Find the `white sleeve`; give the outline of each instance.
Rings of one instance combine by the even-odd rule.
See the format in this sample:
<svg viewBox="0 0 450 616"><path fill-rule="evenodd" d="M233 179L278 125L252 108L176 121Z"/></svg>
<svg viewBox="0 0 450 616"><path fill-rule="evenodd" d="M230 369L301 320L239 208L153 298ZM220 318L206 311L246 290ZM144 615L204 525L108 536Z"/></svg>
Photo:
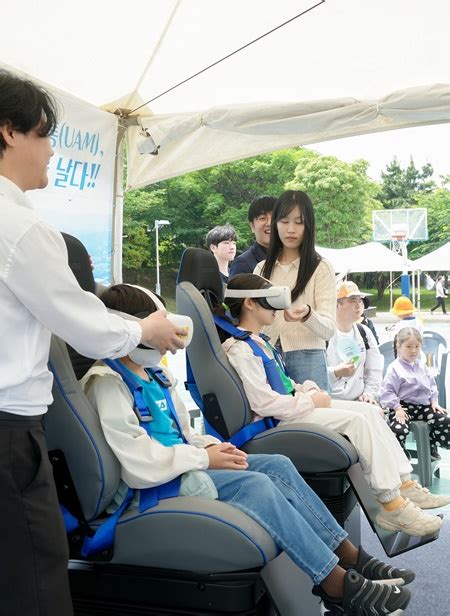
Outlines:
<svg viewBox="0 0 450 616"><path fill-rule="evenodd" d="M276 393L267 382L266 376L262 361L259 357L255 356L247 343L237 340L226 352L231 365L235 369L241 380L252 411L262 417L274 417L281 420L296 418L300 419L302 414L313 409L314 404L310 396L297 390L295 396Z"/></svg>
<svg viewBox="0 0 450 616"><path fill-rule="evenodd" d="M5 282L23 305L43 326L63 339L81 354L93 358L110 358L123 357L136 347L141 337L141 329L138 323L127 321L109 313L103 303L93 294L82 290L67 263L67 250L61 234L44 222L37 222L22 237L15 250Z"/></svg>
<svg viewBox="0 0 450 616"><path fill-rule="evenodd" d="M379 349L372 332L367 327L363 326L368 339L369 349L366 350L366 357L364 365L364 393L370 394L372 396L377 399L379 398L382 379L383 374L384 358Z"/></svg>
<svg viewBox="0 0 450 616"><path fill-rule="evenodd" d="M130 394L124 385L113 375L97 375L89 380L85 389L86 394L98 411L102 427L106 440L121 464L123 480L132 488L141 489L161 485L188 471L207 469L209 462L207 451L188 444L181 444L167 447L150 437L140 425L131 405L132 401Z"/></svg>

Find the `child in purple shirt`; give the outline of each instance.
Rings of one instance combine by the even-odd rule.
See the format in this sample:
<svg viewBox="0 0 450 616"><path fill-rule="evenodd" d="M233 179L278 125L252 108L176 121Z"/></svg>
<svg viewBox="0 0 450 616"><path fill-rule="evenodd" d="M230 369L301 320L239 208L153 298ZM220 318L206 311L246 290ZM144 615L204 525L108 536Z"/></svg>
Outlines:
<svg viewBox="0 0 450 616"><path fill-rule="evenodd" d="M390 409L389 416L389 424L403 448L409 431L409 424L411 420L419 420L427 422L430 428L430 440L432 457L439 457L438 446L450 449L450 419L446 410L438 404L438 392L435 379L430 373L426 365L421 358L422 337L415 328L405 327L398 332L394 340L394 346L397 358L388 368L381 386L380 403L386 408Z"/></svg>

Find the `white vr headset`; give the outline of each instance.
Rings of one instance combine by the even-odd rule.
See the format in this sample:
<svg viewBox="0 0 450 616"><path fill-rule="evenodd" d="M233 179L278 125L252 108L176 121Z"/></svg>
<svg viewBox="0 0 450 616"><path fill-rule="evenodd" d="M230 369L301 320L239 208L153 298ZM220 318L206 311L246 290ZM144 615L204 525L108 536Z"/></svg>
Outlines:
<svg viewBox="0 0 450 616"><path fill-rule="evenodd" d="M156 349L145 345L141 343L134 350L130 351L128 355L132 361L141 366L146 367L156 367L162 359L162 354ZM167 313L167 319L171 321L176 327L185 328L186 334L181 337L185 348L189 345L192 339L193 331L193 323L191 317L171 313ZM149 290L141 286L128 284L127 286L136 288L144 292L155 304L158 310L166 310L163 304L157 296ZM149 313L140 313L137 315L132 315L108 308L108 312L119 316L126 320L135 321L139 322L143 318L147 317Z"/></svg>
<svg viewBox="0 0 450 616"><path fill-rule="evenodd" d="M238 290L226 288L224 295L224 298L250 298L254 299L264 308L271 310L283 310L289 308L292 302L291 297L291 291L289 287L285 286L271 286L264 289L258 289Z"/></svg>

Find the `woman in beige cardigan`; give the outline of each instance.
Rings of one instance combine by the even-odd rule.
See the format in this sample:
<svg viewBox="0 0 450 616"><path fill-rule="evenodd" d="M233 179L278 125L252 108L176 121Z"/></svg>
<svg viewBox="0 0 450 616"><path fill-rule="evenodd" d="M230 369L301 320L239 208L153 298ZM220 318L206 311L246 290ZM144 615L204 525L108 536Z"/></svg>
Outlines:
<svg viewBox="0 0 450 616"><path fill-rule="evenodd" d="M277 312L274 324L266 328L264 332L270 337L272 343L280 347L284 357L288 374L297 383L312 380L325 390L329 390L325 350L326 342L335 334L336 291L334 271L330 263L319 255L315 249L315 219L313 207L310 197L302 191L289 190L283 193L276 202L272 215L271 236L267 259L257 265L254 273L259 274L268 279L275 285L286 285L291 288L293 304L289 310Z"/></svg>

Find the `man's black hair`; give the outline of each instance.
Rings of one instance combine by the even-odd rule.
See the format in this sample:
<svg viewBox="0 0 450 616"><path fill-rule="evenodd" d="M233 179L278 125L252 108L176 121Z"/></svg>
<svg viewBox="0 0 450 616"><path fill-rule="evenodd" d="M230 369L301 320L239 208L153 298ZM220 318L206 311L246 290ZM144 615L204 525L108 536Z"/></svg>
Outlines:
<svg viewBox="0 0 450 616"><path fill-rule="evenodd" d="M248 221L253 222L257 218L262 215L272 211L276 202L276 198L275 197L264 195L266 196L260 196L253 199L249 207L248 214Z"/></svg>
<svg viewBox="0 0 450 616"><path fill-rule="evenodd" d="M38 127L39 136L46 137L55 131L58 119L58 108L54 97L38 85L29 80L15 75L8 71L0 69L0 126L8 125L12 129L24 134ZM6 144L0 134L0 156L6 148Z"/></svg>
<svg viewBox="0 0 450 616"><path fill-rule="evenodd" d="M217 245L223 241L237 241L237 235L235 229L230 225L226 224L217 226L210 230L207 235L205 241L208 248L212 245Z"/></svg>

